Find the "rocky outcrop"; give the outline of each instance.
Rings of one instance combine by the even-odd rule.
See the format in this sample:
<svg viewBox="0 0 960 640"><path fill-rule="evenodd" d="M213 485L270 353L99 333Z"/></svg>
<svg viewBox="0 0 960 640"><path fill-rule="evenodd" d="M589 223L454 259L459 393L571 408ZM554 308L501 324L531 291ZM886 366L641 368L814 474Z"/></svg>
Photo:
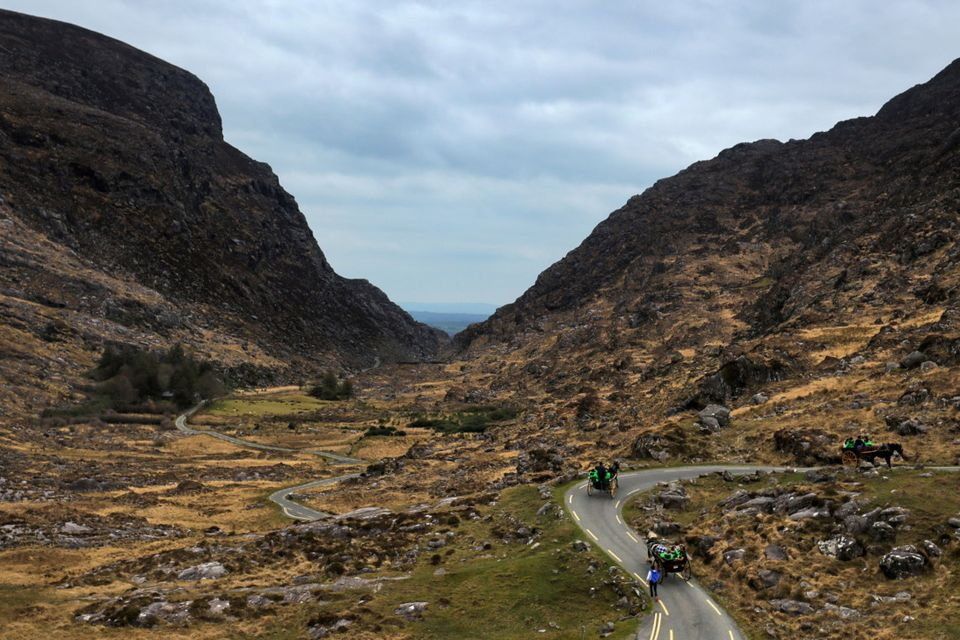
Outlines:
<svg viewBox="0 0 960 640"><path fill-rule="evenodd" d="M217 107L207 87L193 75L113 39L63 23L2 11L0 15L0 200L9 215L59 248L63 256L75 256L98 271L154 291L155 300L134 297L129 291L103 290L105 282L53 273L56 260L33 261L29 255L3 255L3 272L14 279L2 282L23 299L45 299L65 309L85 312L123 326L199 336L209 328L256 343L273 356L354 367L370 366L380 361L431 358L445 338L438 332L416 322L369 282L342 278L328 264L293 197L285 191L269 167L244 155L224 141ZM16 223L2 233L22 232Z"/></svg>

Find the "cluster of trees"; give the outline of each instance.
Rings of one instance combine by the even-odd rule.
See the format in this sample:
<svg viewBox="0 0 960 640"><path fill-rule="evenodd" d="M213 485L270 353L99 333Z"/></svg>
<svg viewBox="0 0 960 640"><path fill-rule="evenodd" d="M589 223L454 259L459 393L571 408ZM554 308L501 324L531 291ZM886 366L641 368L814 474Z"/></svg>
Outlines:
<svg viewBox="0 0 960 640"><path fill-rule="evenodd" d="M433 418L419 417L408 424L409 427L429 428L442 433L483 433L491 423L500 422L516 418L518 411L511 407L480 406L470 408L464 411L448 416Z"/></svg>
<svg viewBox="0 0 960 640"><path fill-rule="evenodd" d="M157 352L134 347L107 346L92 374L93 378L99 381L98 392L107 398L113 408L124 408L151 400L170 401L180 408L187 407L201 399L208 399L222 395L226 392L226 387L217 374L211 362L199 360L178 344L165 351Z"/></svg>
<svg viewBox="0 0 960 640"><path fill-rule="evenodd" d="M319 382L311 387L309 393L313 397L324 400L340 400L352 398L354 393L352 383L346 379L340 381L334 373L328 371L324 373Z"/></svg>

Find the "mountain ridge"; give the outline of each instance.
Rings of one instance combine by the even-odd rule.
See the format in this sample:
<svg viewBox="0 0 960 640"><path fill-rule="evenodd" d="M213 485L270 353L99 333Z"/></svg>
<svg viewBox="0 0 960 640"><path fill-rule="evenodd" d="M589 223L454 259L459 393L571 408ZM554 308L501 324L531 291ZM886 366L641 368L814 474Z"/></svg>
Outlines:
<svg viewBox="0 0 960 640"><path fill-rule="evenodd" d="M5 11L0 13L0 78L5 92L0 108L0 161L3 171L2 192L13 213L31 227L110 272L134 280L176 301L195 306L208 323L247 336L280 355L309 360L315 356L350 367L368 366L376 360L430 358L444 341L443 335L415 321L366 280L340 278L327 262L293 197L285 191L268 165L250 158L223 140L220 116L209 88L192 74L116 40L67 24Z"/></svg>

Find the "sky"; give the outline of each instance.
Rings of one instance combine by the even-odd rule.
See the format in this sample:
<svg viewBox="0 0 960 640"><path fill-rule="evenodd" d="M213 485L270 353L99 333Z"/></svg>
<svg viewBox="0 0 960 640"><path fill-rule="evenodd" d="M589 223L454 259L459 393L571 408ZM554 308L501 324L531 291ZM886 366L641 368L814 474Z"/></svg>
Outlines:
<svg viewBox="0 0 960 640"><path fill-rule="evenodd" d="M655 182L739 142L765 138L805 138L844 119L875 113L888 98L928 79L960 54L960 3L951 1L833 0L568 1L508 0L413 2L285 0L0 0L2 7L66 21L115 37L193 72L209 85L218 102L226 140L257 160L268 162L297 200L330 264L343 276L368 279L397 301L509 303L533 283L539 273L578 245L611 211Z"/></svg>

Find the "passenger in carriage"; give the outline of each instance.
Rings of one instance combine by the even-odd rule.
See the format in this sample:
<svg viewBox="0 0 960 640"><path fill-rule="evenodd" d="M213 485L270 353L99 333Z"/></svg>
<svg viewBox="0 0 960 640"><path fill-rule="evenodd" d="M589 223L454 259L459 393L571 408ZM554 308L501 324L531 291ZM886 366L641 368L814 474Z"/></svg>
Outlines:
<svg viewBox="0 0 960 640"><path fill-rule="evenodd" d="M604 489L607 487L608 479L608 472L606 468L602 462L598 462L596 468L595 466L595 471L597 475L597 487L600 489Z"/></svg>

